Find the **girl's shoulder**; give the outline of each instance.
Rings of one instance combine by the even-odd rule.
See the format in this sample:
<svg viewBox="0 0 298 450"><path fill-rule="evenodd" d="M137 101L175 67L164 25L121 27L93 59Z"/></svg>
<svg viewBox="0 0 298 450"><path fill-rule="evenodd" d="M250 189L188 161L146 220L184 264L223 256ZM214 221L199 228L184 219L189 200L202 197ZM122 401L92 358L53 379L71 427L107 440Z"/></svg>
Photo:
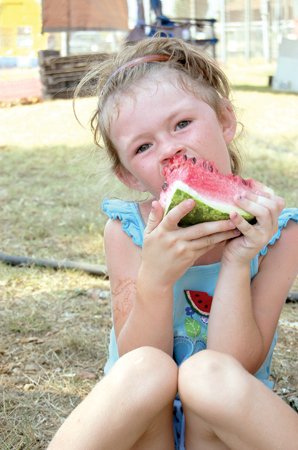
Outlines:
<svg viewBox="0 0 298 450"><path fill-rule="evenodd" d="M143 234L145 226L144 220L142 216L140 205L139 203L131 201L127 201L113 198L115 199L104 199L101 206L104 213L113 221L120 221L123 231L133 240L134 244L141 247L143 242Z"/></svg>
<svg viewBox="0 0 298 450"><path fill-rule="evenodd" d="M262 249L259 261L259 268L256 278L256 282L254 294L258 300L257 301L259 311L265 311L268 307L268 314L264 320L268 321L270 327L270 317L273 322L277 322L281 309L291 287L297 275L298 261L298 254L297 250L298 238L298 209L292 208L282 210L278 223L278 230L272 237L267 246Z"/></svg>
<svg viewBox="0 0 298 450"><path fill-rule="evenodd" d="M278 220L278 229L277 231L272 237L266 246L264 246L260 252L261 257L266 255L270 246L273 246L280 238L282 234L283 229L286 228L289 222L292 221L297 223L298 221L298 208L285 208L281 213ZM298 227L296 232L297 234L298 232Z"/></svg>

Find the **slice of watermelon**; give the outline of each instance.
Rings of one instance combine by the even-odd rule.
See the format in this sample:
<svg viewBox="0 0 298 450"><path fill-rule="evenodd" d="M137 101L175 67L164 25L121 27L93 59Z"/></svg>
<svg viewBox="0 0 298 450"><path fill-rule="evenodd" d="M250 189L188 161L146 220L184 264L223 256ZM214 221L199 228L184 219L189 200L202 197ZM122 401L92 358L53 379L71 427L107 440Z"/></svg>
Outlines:
<svg viewBox="0 0 298 450"><path fill-rule="evenodd" d="M184 291L187 301L194 310L200 314L204 315L205 316L209 316L211 308L212 302L213 297L208 294L208 293L201 291L186 290Z"/></svg>
<svg viewBox="0 0 298 450"><path fill-rule="evenodd" d="M255 192L258 188L257 183L252 179L244 179L238 176L232 174L226 175L219 173L214 164L204 159L188 158L184 155L179 154L170 159L168 163L163 169L163 173L165 180L162 191L160 195L160 202L164 208L165 215L174 207L184 200L190 198L194 199L196 204L192 211L185 216L178 225L186 226L209 221L214 221L228 219L231 212L236 211L249 222L255 222L255 217L237 206L234 201L235 195L243 195L248 191Z"/></svg>

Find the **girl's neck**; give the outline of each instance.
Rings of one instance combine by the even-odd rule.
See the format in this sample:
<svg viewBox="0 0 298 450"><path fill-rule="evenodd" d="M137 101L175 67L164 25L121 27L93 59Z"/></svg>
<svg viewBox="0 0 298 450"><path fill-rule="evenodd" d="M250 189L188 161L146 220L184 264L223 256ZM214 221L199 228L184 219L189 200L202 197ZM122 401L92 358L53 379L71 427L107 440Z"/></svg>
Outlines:
<svg viewBox="0 0 298 450"><path fill-rule="evenodd" d="M211 250L207 253L200 257L195 261L194 266L201 265L207 265L215 263L220 262L222 256L225 243L221 243L219 244L218 244ZM139 203L139 206L142 217L145 224L147 223L148 218L151 208L152 198L151 200Z"/></svg>

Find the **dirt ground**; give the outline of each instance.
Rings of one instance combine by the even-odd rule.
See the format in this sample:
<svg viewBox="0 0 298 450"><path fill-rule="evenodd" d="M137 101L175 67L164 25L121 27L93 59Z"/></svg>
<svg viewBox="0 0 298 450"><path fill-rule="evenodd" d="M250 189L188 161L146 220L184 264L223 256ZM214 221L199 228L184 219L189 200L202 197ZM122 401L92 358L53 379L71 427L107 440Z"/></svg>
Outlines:
<svg viewBox="0 0 298 450"><path fill-rule="evenodd" d="M39 73L38 69L0 69L0 104L10 103L17 102L21 99L27 99L28 102L31 99L40 99L42 96L42 85L39 77Z"/></svg>

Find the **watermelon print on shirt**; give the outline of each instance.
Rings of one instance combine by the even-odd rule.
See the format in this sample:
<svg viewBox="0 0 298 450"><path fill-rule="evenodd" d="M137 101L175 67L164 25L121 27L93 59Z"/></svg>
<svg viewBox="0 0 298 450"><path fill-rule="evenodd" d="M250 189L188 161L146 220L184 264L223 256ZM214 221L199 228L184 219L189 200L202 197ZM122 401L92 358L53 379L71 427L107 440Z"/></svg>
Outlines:
<svg viewBox="0 0 298 450"><path fill-rule="evenodd" d="M199 351L206 349L207 345L207 326L213 298L208 293L201 291L185 290L184 293L189 306L185 307L185 321L184 319L185 336L174 336L174 347L173 356L175 361L179 365L185 360L193 354Z"/></svg>

